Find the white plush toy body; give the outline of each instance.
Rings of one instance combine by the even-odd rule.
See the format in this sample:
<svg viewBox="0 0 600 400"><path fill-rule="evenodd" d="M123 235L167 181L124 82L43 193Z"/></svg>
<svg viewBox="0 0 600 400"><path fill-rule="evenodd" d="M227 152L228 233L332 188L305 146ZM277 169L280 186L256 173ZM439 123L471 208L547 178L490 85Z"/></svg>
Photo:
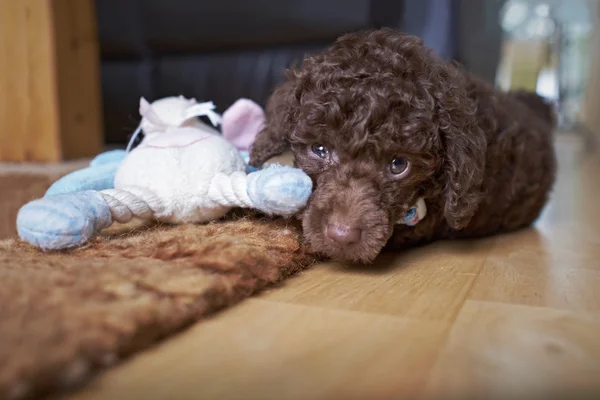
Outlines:
<svg viewBox="0 0 600 400"><path fill-rule="evenodd" d="M138 197L146 199L153 209L155 217L160 220L173 223L189 223L204 222L224 216L231 207L219 204L218 199L208 196L211 186L218 185L218 180L231 181L233 175L237 172L245 176L245 164L235 147L216 134L207 134L193 128L181 128L176 132L169 132L144 142L131 154L123 160L122 166L118 171L115 178L115 190L124 190L135 193L139 193Z"/></svg>
<svg viewBox="0 0 600 400"><path fill-rule="evenodd" d="M185 117L185 111L191 107L187 100L178 98L169 98L156 101L152 106L142 100L139 111L143 117L142 128L146 135L139 146L125 157L115 176L115 190L105 192L116 199L124 192L128 192L143 200L152 210L153 216L161 221L173 223L201 223L222 217L234 206L252 206L252 201L244 195L246 190L246 165L238 149L217 131L200 122L195 117L182 121L172 117L177 116ZM228 201L227 196L228 189L237 193ZM126 197L130 202L135 200L131 197Z"/></svg>
<svg viewBox="0 0 600 400"><path fill-rule="evenodd" d="M151 104L141 98L140 105L141 122L135 137L142 130L145 136L137 147L130 149L133 138L114 176L114 186L103 190L89 190L48 195L25 205L19 212L17 226L22 239L43 249L62 249L82 244L114 222L126 223L134 218L153 219L173 224L207 222L224 216L234 207L255 208L267 214L289 216L303 208L312 190L312 183L309 177L300 170L290 167L275 165L247 174L247 166L239 151L248 143L248 132L254 135L260 127L262 111L255 103L237 102L229 111L228 121L224 121L223 129L230 139L200 120L197 116L207 116L215 126L222 120L214 111L212 103L201 103L181 97L172 97L159 100Z"/></svg>

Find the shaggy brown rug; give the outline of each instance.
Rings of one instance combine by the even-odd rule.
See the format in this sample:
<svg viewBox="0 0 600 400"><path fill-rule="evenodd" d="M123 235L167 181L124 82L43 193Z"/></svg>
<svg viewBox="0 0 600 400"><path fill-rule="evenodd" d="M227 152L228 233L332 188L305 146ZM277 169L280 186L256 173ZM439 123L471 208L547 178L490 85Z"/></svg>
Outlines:
<svg viewBox="0 0 600 400"><path fill-rule="evenodd" d="M15 240L0 242L0 398L20 399L58 392L80 385L95 372L153 344L158 340L176 332L210 313L239 301L265 287L274 284L316 261L316 257L304 251L300 243L300 230L294 223L281 220L263 220L244 218L201 226L195 225L172 227L160 226L142 229L126 235L111 233L82 248L63 253L43 254Z"/></svg>

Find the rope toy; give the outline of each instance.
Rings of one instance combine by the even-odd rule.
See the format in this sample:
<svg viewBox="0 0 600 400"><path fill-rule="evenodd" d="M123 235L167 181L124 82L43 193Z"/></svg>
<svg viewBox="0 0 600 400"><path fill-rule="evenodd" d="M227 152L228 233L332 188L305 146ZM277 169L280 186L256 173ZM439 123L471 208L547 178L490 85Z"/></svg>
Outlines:
<svg viewBox="0 0 600 400"><path fill-rule="evenodd" d="M126 150L103 153L94 159L88 168L69 174L51 186L44 197L24 205L17 215L17 229L21 239L43 250L57 250L75 247L84 244L115 222L126 223L133 219L154 220L175 224L192 223L204 223L223 217L234 207L253 208L266 214L290 217L305 206L312 191L312 180L300 169L274 164L259 170L251 170L247 164L248 150L254 138L264 123L264 112L257 104L245 99L239 100L221 116L216 113L212 102L202 103L180 96L160 99L150 104L142 97L139 110L142 119ZM204 115L214 126L221 125L222 133L199 119ZM132 147L140 133L144 136L138 147Z"/></svg>

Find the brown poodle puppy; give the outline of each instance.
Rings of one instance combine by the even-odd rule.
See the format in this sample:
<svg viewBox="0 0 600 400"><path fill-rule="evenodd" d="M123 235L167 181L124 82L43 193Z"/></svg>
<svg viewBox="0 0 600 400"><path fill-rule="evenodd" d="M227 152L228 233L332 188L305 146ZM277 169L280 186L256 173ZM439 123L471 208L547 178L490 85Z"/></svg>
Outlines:
<svg viewBox="0 0 600 400"><path fill-rule="evenodd" d="M503 93L453 64L436 57L418 38L384 29L341 36L326 52L306 58L298 69L289 72L287 80L274 92L267 105L267 123L251 150L251 163L257 166L290 148L295 156L295 163L313 179L315 190L301 217L306 242L315 250L333 259L369 263L385 248L399 249L440 239L471 238L516 230L532 224L546 204L555 179L555 156L553 144L554 119L551 106L533 93ZM398 220L420 198L424 198L428 214L415 226L399 225Z"/></svg>

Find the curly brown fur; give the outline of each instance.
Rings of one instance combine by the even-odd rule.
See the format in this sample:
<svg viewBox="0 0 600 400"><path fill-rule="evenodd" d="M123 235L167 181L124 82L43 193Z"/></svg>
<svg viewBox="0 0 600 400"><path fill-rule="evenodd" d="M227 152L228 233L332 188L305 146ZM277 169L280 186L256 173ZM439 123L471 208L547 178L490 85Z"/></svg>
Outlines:
<svg viewBox="0 0 600 400"><path fill-rule="evenodd" d="M305 58L299 69L289 71L288 78L273 94L267 107L267 125L257 138L251 153L251 164L258 165L289 147L294 153L296 165L312 177L316 188L302 216L305 239L314 249L332 258L360 262L371 262L385 246L395 249L445 238L479 237L529 226L536 219L547 201L555 177L555 158L553 146L553 120L551 108L535 95L526 93L502 93L453 64L436 57L418 38L385 29L341 36L326 52ZM414 227L395 224L401 215L409 209L419 196L424 197L428 208L428 216ZM344 245L326 235L330 226L361 230L360 240ZM405 157L411 165L408 172L399 177L390 173L389 164L397 156ZM316 143L329 149L325 159L316 156L312 149Z"/></svg>

